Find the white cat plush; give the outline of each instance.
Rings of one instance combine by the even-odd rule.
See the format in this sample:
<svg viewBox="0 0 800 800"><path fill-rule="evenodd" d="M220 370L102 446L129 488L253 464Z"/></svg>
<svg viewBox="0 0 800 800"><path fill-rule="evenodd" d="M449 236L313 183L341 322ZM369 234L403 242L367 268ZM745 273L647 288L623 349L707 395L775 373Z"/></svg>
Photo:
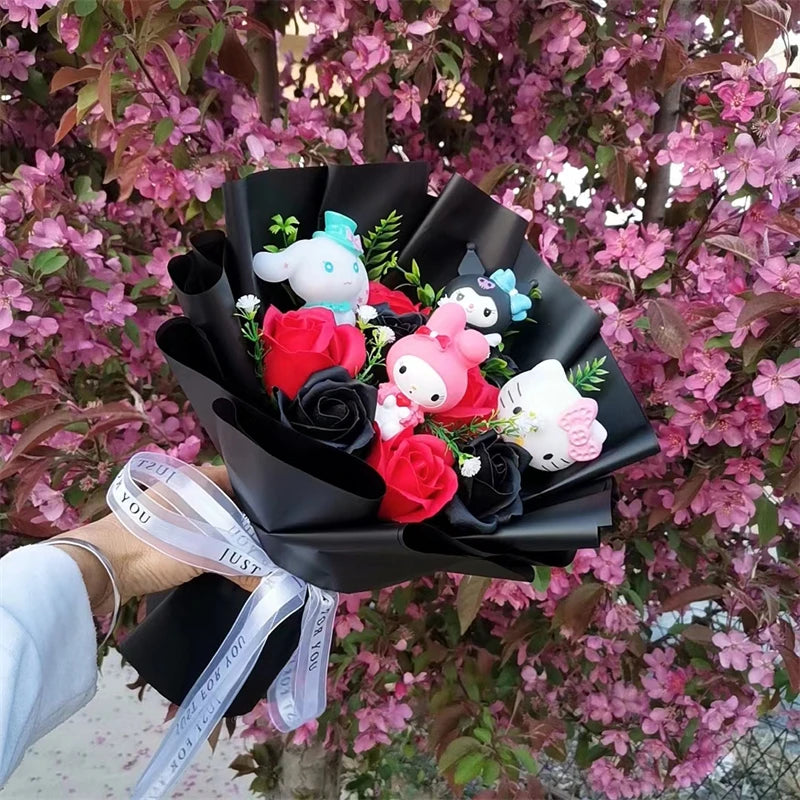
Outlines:
<svg viewBox="0 0 800 800"><path fill-rule="evenodd" d="M606 429L596 420L598 409L596 401L582 396L570 382L561 363L553 358L540 363L533 368L512 378L502 387L499 397L498 413L501 418L519 417L521 421L519 435L505 438L522 446L532 457L530 466L538 470L552 472L564 469L577 462L590 461L597 458L608 435Z"/></svg>

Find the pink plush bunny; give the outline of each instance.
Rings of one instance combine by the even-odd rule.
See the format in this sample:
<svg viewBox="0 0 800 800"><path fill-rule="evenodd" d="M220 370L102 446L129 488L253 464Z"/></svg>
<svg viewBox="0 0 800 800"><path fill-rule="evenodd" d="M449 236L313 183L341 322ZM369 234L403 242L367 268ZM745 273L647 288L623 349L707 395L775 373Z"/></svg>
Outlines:
<svg viewBox="0 0 800 800"><path fill-rule="evenodd" d="M384 440L391 439L404 428L417 425L422 421L425 412L446 411L456 406L463 397L467 386L467 371L488 358L489 347L484 336L476 330L466 330L466 312L459 304L446 304L433 312L427 324L414 333L399 340L388 351L386 365L390 380L379 387L376 420Z"/></svg>

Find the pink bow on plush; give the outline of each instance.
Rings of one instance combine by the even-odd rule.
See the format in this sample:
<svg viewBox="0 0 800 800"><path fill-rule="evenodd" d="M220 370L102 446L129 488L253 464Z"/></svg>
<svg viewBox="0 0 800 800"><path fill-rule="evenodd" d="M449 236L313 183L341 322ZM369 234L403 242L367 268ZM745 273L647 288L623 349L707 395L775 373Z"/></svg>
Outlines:
<svg viewBox="0 0 800 800"><path fill-rule="evenodd" d="M442 351L447 349L450 345L452 340L450 336L437 333L426 326L420 326L415 332L415 334L428 336L435 339Z"/></svg>
<svg viewBox="0 0 800 800"><path fill-rule="evenodd" d="M594 459L601 453L602 443L592 436L592 425L597 416L598 408L596 401L588 398L580 398L558 419L559 426L567 432L569 443L568 456L576 461L589 461Z"/></svg>

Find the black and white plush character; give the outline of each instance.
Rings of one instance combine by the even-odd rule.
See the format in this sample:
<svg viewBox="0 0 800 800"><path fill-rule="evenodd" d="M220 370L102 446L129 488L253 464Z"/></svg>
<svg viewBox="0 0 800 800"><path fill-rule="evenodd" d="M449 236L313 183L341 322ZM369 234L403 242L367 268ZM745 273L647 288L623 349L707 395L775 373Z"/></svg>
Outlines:
<svg viewBox="0 0 800 800"><path fill-rule="evenodd" d="M524 320L533 303L527 293L536 285L536 281L527 281L526 291L522 291L515 274L511 269L498 269L487 275L486 270L477 253L474 244L470 243L459 267L459 276L447 284L439 304L457 303L463 307L467 315L467 326L484 334L490 346L495 347L501 342L502 335L513 323Z"/></svg>

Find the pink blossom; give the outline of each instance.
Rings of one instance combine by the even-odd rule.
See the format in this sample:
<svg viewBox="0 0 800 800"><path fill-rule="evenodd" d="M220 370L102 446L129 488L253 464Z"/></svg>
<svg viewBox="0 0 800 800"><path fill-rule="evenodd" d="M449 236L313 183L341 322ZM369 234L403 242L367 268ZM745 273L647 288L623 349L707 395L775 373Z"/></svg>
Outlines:
<svg viewBox="0 0 800 800"><path fill-rule="evenodd" d="M51 523L56 522L64 513L65 509L65 505L62 493L54 490L43 482L39 482L34 488L31 495L31 502L39 511L43 519Z"/></svg>
<svg viewBox="0 0 800 800"><path fill-rule="evenodd" d="M722 387L729 381L731 374L725 366L728 360L728 354L716 350L709 353L697 353L692 357L691 361L694 372L686 379L685 386L692 391L695 397L710 401L714 399Z"/></svg>
<svg viewBox="0 0 800 800"><path fill-rule="evenodd" d="M562 145L556 145L550 137L546 135L540 138L537 144L528 148L527 154L534 162L540 162L542 171L549 170L556 174L561 172L563 168L563 162L567 159L568 153L568 149Z"/></svg>
<svg viewBox="0 0 800 800"><path fill-rule="evenodd" d="M709 483L706 510L713 512L716 523L722 530L734 527L741 527L749 523L756 510L753 500L761 495L761 488L752 484L746 486L720 479Z"/></svg>
<svg viewBox="0 0 800 800"><path fill-rule="evenodd" d="M81 20L77 16L71 15L63 14L58 16L58 32L61 39L68 53L75 53L80 43L80 28Z"/></svg>
<svg viewBox="0 0 800 800"><path fill-rule="evenodd" d="M199 166L190 170L184 170L180 172L180 180L186 188L189 193L193 193L200 202L208 202L214 189L221 187L225 181L224 169L216 164L203 167Z"/></svg>
<svg viewBox="0 0 800 800"><path fill-rule="evenodd" d="M766 136L765 149L770 155L772 160L767 171L767 180L770 184L771 200L773 206L777 208L788 199L788 186L800 172L800 160L793 160L792 156L796 148L796 137L783 133L778 133L777 129L771 128Z"/></svg>
<svg viewBox="0 0 800 800"><path fill-rule="evenodd" d="M720 650L718 657L721 666L726 669L732 669L741 671L747 669L750 655L759 649L743 632L735 630L727 632L717 632L712 637L712 641Z"/></svg>
<svg viewBox="0 0 800 800"><path fill-rule="evenodd" d="M712 702L709 710L704 713L702 721L704 726L712 731L717 731L721 730L725 722L735 715L736 710L738 706L738 700L735 695L723 700L717 700Z"/></svg>
<svg viewBox="0 0 800 800"><path fill-rule="evenodd" d="M600 738L603 745L612 747L618 756L623 756L628 752L630 741L627 732L618 730L605 730Z"/></svg>
<svg viewBox="0 0 800 800"><path fill-rule="evenodd" d="M741 189L745 182L754 187L762 187L766 181L766 171L773 159L765 152L758 150L750 134L744 133L738 135L734 141L734 148L732 153L722 156L720 160L721 165L729 171L727 182L728 192L735 193Z"/></svg>
<svg viewBox="0 0 800 800"><path fill-rule="evenodd" d="M363 708L355 711L354 715L358 722L358 734L352 747L355 753L365 752L378 744L390 744L391 740L388 733L405 729L406 722L413 714L411 707L404 703L400 703L391 695L386 704L378 708Z"/></svg>
<svg viewBox="0 0 800 800"><path fill-rule="evenodd" d="M456 30L463 34L467 40L475 44L480 40L482 31L482 24L488 22L492 17L492 10L482 7L477 0L463 0L458 8L456 17L454 23Z"/></svg>
<svg viewBox="0 0 800 800"><path fill-rule="evenodd" d="M124 284L118 282L105 294L98 292L92 292L91 297L92 310L86 316L86 320L92 324L99 325L111 324L120 326L124 324L126 318L135 314L137 310L136 305L124 299Z"/></svg>
<svg viewBox="0 0 800 800"><path fill-rule="evenodd" d="M757 293L773 290L800 296L800 263L788 261L784 256L779 255L766 258L763 264L755 267L760 280L756 282L755 289ZM766 328L767 323L761 320Z"/></svg>
<svg viewBox="0 0 800 800"><path fill-rule="evenodd" d="M759 90L751 91L749 82L745 80L726 82L717 86L717 93L724 105L721 117L724 120L736 121L744 123L753 119L754 113L752 109L764 102L765 94Z"/></svg>
<svg viewBox="0 0 800 800"><path fill-rule="evenodd" d="M724 474L733 476L735 482L744 485L750 483L752 478L758 481L763 481L765 476L759 460L753 457L745 458L733 458L727 460Z"/></svg>
<svg viewBox="0 0 800 800"><path fill-rule="evenodd" d="M597 552L596 560L593 566L593 570L597 579L611 585L619 585L625 580L625 573L623 568L625 560L625 553L624 549L613 549L605 544L601 544Z"/></svg>
<svg viewBox="0 0 800 800"><path fill-rule="evenodd" d="M658 241L646 243L638 239L631 252L620 258L620 266L624 269L630 271L639 278L644 278L660 269L663 265L665 260L665 247L663 243Z"/></svg>
<svg viewBox="0 0 800 800"><path fill-rule="evenodd" d="M23 286L21 282L13 278L9 278L0 283L0 331L8 328L12 325L13 319L11 308L23 311L30 311L32 307L32 300L23 294Z"/></svg>
<svg viewBox="0 0 800 800"><path fill-rule="evenodd" d="M36 221L33 225L28 240L31 245L40 249L59 248L69 248L76 254L85 258L98 256L95 250L102 242L102 233L97 230L92 230L82 233L67 223L63 215L59 215L54 219L50 218Z"/></svg>
<svg viewBox="0 0 800 800"><path fill-rule="evenodd" d="M402 81L394 94L396 101L393 112L393 117L395 121L400 122L410 115L412 119L415 123L419 124L421 120L420 95L418 87Z"/></svg>
<svg viewBox="0 0 800 800"><path fill-rule="evenodd" d="M760 651L751 654L750 659L751 667L748 673L748 681L752 684L758 684L766 688L772 687L774 683L775 659L777 654L771 651Z"/></svg>
<svg viewBox="0 0 800 800"><path fill-rule="evenodd" d="M779 366L772 360L763 360L758 363L759 376L753 381L753 392L758 397L763 397L768 409L772 410L777 409L785 404L794 405L800 403L800 383L796 380L800 375L800 357Z"/></svg>
<svg viewBox="0 0 800 800"><path fill-rule="evenodd" d="M56 0L3 0L0 3L0 9L5 8L7 11L9 21L14 22L19 22L23 28L30 28L31 31L38 32L38 16L36 12L46 6L52 6L56 4Z"/></svg>
<svg viewBox="0 0 800 800"><path fill-rule="evenodd" d="M391 49L385 38L382 24L377 23L371 35L360 35L353 37L352 44L353 49L345 53L342 57L342 62L351 72L355 80L360 81L369 73L375 70L381 65L391 61Z"/></svg>
<svg viewBox="0 0 800 800"><path fill-rule="evenodd" d="M28 77L28 67L32 66L35 62L35 54L25 51L19 52L19 40L14 36L8 36L3 47L0 47L0 77L7 78L11 76L20 81L26 81Z"/></svg>

